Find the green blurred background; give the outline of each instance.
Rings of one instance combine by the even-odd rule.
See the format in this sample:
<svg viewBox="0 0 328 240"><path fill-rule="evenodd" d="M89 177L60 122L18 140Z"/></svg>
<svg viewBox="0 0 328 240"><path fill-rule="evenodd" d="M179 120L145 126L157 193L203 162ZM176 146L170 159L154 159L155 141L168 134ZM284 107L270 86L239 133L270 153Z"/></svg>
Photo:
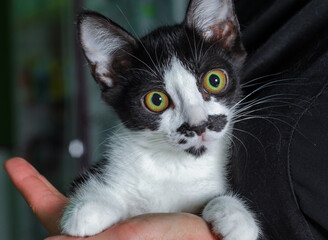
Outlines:
<svg viewBox="0 0 328 240"><path fill-rule="evenodd" d="M99 12L109 17L131 32L135 32L139 37L160 25L174 23L182 21L188 0L52 0L7 0L2 3L1 25L1 55L0 106L0 158L2 165L8 157L19 156L24 157L31 163L59 189L64 193L69 183L78 173L82 169L87 167L94 161L100 160L104 149L104 140L110 135L112 128L118 122L111 108L105 105L100 99L98 88L90 76L87 65L76 42L75 27L76 16L81 9L91 9ZM0 239L9 240L20 239L29 240L42 239L48 235L36 219L27 205L10 182L5 172L0 170Z"/></svg>

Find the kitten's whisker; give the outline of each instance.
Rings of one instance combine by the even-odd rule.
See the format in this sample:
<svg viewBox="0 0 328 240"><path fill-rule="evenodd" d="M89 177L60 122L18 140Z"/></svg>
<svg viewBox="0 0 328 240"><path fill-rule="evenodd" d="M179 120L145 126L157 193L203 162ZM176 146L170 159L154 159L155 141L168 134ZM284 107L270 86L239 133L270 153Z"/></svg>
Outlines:
<svg viewBox="0 0 328 240"><path fill-rule="evenodd" d="M264 151L265 154L265 148L261 140L256 136L248 131L243 130L238 128L234 128L234 130L240 132L245 133L254 138L261 146Z"/></svg>
<svg viewBox="0 0 328 240"><path fill-rule="evenodd" d="M243 147L245 150L246 155L248 158L249 155L246 145L244 144L242 140L233 134L229 133L227 133L227 136L231 139L235 139L240 142Z"/></svg>
<svg viewBox="0 0 328 240"><path fill-rule="evenodd" d="M149 52L141 40L138 36L138 35L130 23L127 17L123 12L119 6L117 4L116 6L119 10L127 22L128 26L129 25L133 32L136 37L136 38L140 44L141 44L149 58L153 64L158 74L159 76L160 74L160 72L158 67L153 60Z"/></svg>
<svg viewBox="0 0 328 240"><path fill-rule="evenodd" d="M253 115L247 118L242 119L238 121L235 121L234 124L239 122L241 121L245 121L255 119L260 119L265 121L272 125L276 130L278 132L279 136L280 139L281 137L281 133L279 127L271 120L279 120L279 118L268 117L258 116ZM283 121L283 123L289 125L288 123Z"/></svg>
<svg viewBox="0 0 328 240"><path fill-rule="evenodd" d="M233 135L229 133L227 133L224 137L225 142L229 145L230 148L234 148L235 149L237 145L236 144L233 138ZM232 144L233 146L230 145Z"/></svg>
<svg viewBox="0 0 328 240"><path fill-rule="evenodd" d="M159 62L157 51L158 53L158 46L159 42L157 40L155 50L155 57L158 67L160 64L160 60Z"/></svg>
<svg viewBox="0 0 328 240"><path fill-rule="evenodd" d="M251 116L259 116L257 115L251 115L254 113L259 112L264 110L269 109L280 107L286 107L285 103L284 105L278 105L268 106L257 109L249 110L247 111L245 110L241 112L235 113L233 117L232 118L233 122L234 121L241 119L239 120L244 120L245 117ZM292 120L294 119L290 117L285 115L274 114L270 114L270 116L276 116L280 117L289 118Z"/></svg>
<svg viewBox="0 0 328 240"><path fill-rule="evenodd" d="M254 112L266 109L275 108L279 106L287 106L285 105L291 106L289 105L294 106L303 109L304 107L300 104L303 103L309 103L309 100L306 98L298 99L298 103L295 103L291 101L285 101L288 100L293 100L297 99L294 97L299 97L299 95L295 94L274 94L276 95L272 95L264 97L260 99L257 99L246 102L240 103L239 108L234 108L230 109L235 113L233 114L238 115L258 105L262 105L272 103L280 103L279 105L275 104L275 105L266 106L265 108L251 110ZM285 97L280 97L280 96L284 96Z"/></svg>
<svg viewBox="0 0 328 240"><path fill-rule="evenodd" d="M99 132L100 134L108 132L112 132L117 131L117 129L123 128L122 127L124 124L124 122L118 122L117 124L107 129L103 130Z"/></svg>
<svg viewBox="0 0 328 240"><path fill-rule="evenodd" d="M198 66L198 54L196 40L195 34L195 30L193 27L193 40L195 41L193 41L195 56L194 63L195 61L195 66L199 67Z"/></svg>
<svg viewBox="0 0 328 240"><path fill-rule="evenodd" d="M159 58L159 62L161 62L163 55L164 51L162 49L161 54Z"/></svg>
<svg viewBox="0 0 328 240"><path fill-rule="evenodd" d="M260 92L259 91L268 87L271 87L273 83L275 83L284 81L286 80L279 80L275 81L267 83L256 89L250 93L248 94L234 105L232 108L233 109L237 107L238 105L249 97L256 93L256 92Z"/></svg>
<svg viewBox="0 0 328 240"><path fill-rule="evenodd" d="M143 64L152 72L153 72L154 75L157 76L157 74L149 65L139 58L128 52L124 50L123 51L125 52L130 56L132 57Z"/></svg>
<svg viewBox="0 0 328 240"><path fill-rule="evenodd" d="M100 147L106 144L107 142L107 144L109 143L109 139L107 138L106 138L98 144L91 155L91 159L96 159L95 155L96 156L98 155L97 152L99 151Z"/></svg>
<svg viewBox="0 0 328 240"><path fill-rule="evenodd" d="M242 83L241 86L242 88L247 87L248 87L248 84L255 82L259 80L261 80L267 78L281 75L284 72L280 72L276 73L270 74L255 78L250 80L245 83ZM258 84L262 84L262 82L258 82L260 83L255 83Z"/></svg>
<svg viewBox="0 0 328 240"><path fill-rule="evenodd" d="M154 76L156 80L157 76L158 75L156 75L152 72L149 71L149 70L138 68L131 68L128 70L137 71L144 72L153 76L153 78Z"/></svg>
<svg viewBox="0 0 328 240"><path fill-rule="evenodd" d="M253 115L255 116L252 116L248 118L247 119L247 120L252 119L256 119L273 120L279 122L288 126L294 129L294 126L287 122L279 118L274 117L270 116L259 116ZM305 137L304 134L302 134L299 130L295 129L296 131L304 137ZM241 119L234 122L235 123L242 121L245 121L245 119ZM270 120L270 124L271 123L275 126L277 126L272 122Z"/></svg>
<svg viewBox="0 0 328 240"><path fill-rule="evenodd" d="M289 82L292 80L302 80L302 78L284 78L286 79L281 79L269 82L269 86L299 86L304 85L302 86L311 85L311 83L305 84L307 83L299 83L292 81L294 82ZM257 85L261 85L263 83L253 83L255 84L250 84L246 86L243 87L245 88L252 87ZM283 82L281 83L277 84L278 82Z"/></svg>
<svg viewBox="0 0 328 240"><path fill-rule="evenodd" d="M242 103L239 105L243 106L239 109L249 108L255 105L270 103L278 102L282 102L290 104L294 104L296 106L300 107L299 105L294 102L297 98L295 97L299 97L299 95L293 96L287 94L282 96L288 96L286 97L281 97L273 95L272 96L264 97L260 99L250 100L252 101ZM298 99L298 103L309 103L309 100L304 98L305 99ZM286 101L289 100L291 101ZM237 108L233 109L234 110ZM238 112L238 107L237 110Z"/></svg>
<svg viewBox="0 0 328 240"><path fill-rule="evenodd" d="M184 27L184 32L188 41L188 42L190 49L190 50L192 54L193 59L195 60L195 58L191 43L187 32L185 28Z"/></svg>
<svg viewBox="0 0 328 240"><path fill-rule="evenodd" d="M250 115L246 114L242 116L241 116L238 118L232 120L233 125L234 124L239 122L243 122L248 120L259 119L273 119L275 120L279 118L286 117L283 115L278 115L266 116L254 115ZM292 117L288 117L289 119L294 120Z"/></svg>
<svg viewBox="0 0 328 240"><path fill-rule="evenodd" d="M205 43L205 38L202 38L201 46L199 56L205 56L201 53L203 52L203 48ZM199 61L200 63L200 58Z"/></svg>
<svg viewBox="0 0 328 240"><path fill-rule="evenodd" d="M236 110L238 111L234 111L234 114L244 113L243 112L252 108L255 106L263 104L272 103L280 103L278 106L278 104L267 106L258 109L254 109L250 111L253 112L261 111L267 109L271 109L279 107L293 106L302 109L304 109L304 107L299 105L298 104L287 101L282 101L285 100L292 100L292 98L288 99L271 99L266 101L260 102L251 103L250 105L244 105L246 106L239 109Z"/></svg>
<svg viewBox="0 0 328 240"><path fill-rule="evenodd" d="M214 46L219 43L220 43L220 39L219 39L215 41L208 47L203 55L204 56L206 56L209 50Z"/></svg>

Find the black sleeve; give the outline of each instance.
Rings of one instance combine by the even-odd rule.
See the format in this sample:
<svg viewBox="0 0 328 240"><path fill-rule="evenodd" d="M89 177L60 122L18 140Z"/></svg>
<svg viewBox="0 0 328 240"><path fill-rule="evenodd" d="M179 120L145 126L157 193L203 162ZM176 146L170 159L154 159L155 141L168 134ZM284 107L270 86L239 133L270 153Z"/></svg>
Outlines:
<svg viewBox="0 0 328 240"><path fill-rule="evenodd" d="M252 108L245 108L243 114L238 117L235 125L231 177L234 189L248 201L260 220L264 233L263 239L302 240L315 240L328 239L328 0L267 0L235 0L237 13L241 24L245 46L249 55L244 71L243 79L244 101Z"/></svg>

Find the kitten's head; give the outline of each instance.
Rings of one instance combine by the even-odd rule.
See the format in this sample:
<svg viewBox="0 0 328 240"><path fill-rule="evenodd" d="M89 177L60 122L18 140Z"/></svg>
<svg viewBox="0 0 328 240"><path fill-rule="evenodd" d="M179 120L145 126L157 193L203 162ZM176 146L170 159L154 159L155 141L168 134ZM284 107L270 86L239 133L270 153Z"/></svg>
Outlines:
<svg viewBox="0 0 328 240"><path fill-rule="evenodd" d="M246 55L240 39L239 25L233 10L232 0L191 0L189 4L185 19L182 24L168 27L159 28L141 39L137 39L113 22L100 14L92 12L86 12L80 15L78 27L80 40L86 57L91 67L91 71L101 90L103 99L115 109L124 124L129 128L135 131L144 131L164 138L169 145L197 156L201 155L215 142L223 137L231 126L231 120L233 116L233 107L237 102L240 96L239 73Z"/></svg>

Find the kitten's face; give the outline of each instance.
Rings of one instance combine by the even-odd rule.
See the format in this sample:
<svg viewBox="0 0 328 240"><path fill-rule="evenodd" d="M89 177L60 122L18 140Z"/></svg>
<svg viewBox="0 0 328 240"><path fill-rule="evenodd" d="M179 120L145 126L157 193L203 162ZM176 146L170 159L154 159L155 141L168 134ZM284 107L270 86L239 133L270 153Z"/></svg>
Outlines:
<svg viewBox="0 0 328 240"><path fill-rule="evenodd" d="M239 30L233 13L227 14L227 8L232 6L230 2L215 0L195 0L190 2L185 22L180 25L158 29L140 40L134 38L113 23L94 13L88 13L81 18L80 38L94 75L101 87L103 99L113 106L123 122L127 127L136 131L144 131L151 137L164 139L168 145L196 156L200 156L216 142L224 136L231 127L234 105L238 102L240 90L238 74L245 55L239 39ZM210 4L225 12L225 25L222 19L214 20L213 26L207 22L192 18L193 15L211 13L205 12L203 4Z"/></svg>

